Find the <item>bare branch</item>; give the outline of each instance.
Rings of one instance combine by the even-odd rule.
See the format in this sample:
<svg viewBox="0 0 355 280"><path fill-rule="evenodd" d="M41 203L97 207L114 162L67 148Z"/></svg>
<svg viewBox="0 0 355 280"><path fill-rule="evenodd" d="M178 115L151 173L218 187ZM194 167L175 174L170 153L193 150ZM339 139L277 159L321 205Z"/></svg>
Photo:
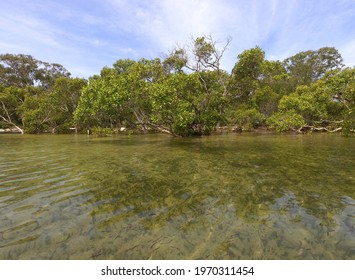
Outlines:
<svg viewBox="0 0 355 280"><path fill-rule="evenodd" d="M6 108L4 103L2 102L4 101L1 101L3 109L7 116L8 120L8 122L12 123L11 120L11 118L9 114L7 109ZM6 121L4 117L2 117L5 121Z"/></svg>
<svg viewBox="0 0 355 280"><path fill-rule="evenodd" d="M5 104L1 101L2 107L5 113L6 113L7 118L7 120L4 116L0 115L0 118L4 120L7 123L14 126L15 128L19 130L22 135L24 133L23 129L22 129L14 123L12 121L9 113L7 109L6 108Z"/></svg>

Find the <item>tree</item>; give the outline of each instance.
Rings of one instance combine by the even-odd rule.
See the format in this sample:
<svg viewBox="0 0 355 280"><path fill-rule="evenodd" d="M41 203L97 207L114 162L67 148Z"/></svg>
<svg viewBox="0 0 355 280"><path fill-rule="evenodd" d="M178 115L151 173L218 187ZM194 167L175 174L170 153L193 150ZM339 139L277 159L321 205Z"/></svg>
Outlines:
<svg viewBox="0 0 355 280"><path fill-rule="evenodd" d="M254 96L251 99L251 101L252 107L256 108L259 112L263 114L263 116L267 118L271 116L273 113L277 111L278 107L278 103L280 99L282 96L274 91L270 86L263 86L265 87L258 88L255 92Z"/></svg>
<svg viewBox="0 0 355 280"><path fill-rule="evenodd" d="M290 81L295 89L299 85L308 85L324 76L327 71L339 69L343 68L343 60L339 52L333 47L323 47L316 51L308 50L310 51L304 51L284 60L284 65L291 79Z"/></svg>
<svg viewBox="0 0 355 280"><path fill-rule="evenodd" d="M53 109L51 116L50 115L51 126L54 131L59 129L61 131L65 131L69 128L74 125L73 115L75 111L79 101L81 94L83 88L87 85L87 81L83 79L77 78L71 78L61 77L56 79L49 96L50 105Z"/></svg>
<svg viewBox="0 0 355 280"><path fill-rule="evenodd" d="M37 60L31 56L22 54L17 55L9 54L0 55L0 87L1 91L0 96L0 118L3 124L13 126L22 132L25 123L29 124L28 120L35 118L33 117L43 118L38 112L34 115L33 107L42 107L42 104L48 97L44 98L44 91L48 92L54 85L56 80L61 77L69 78L70 74L62 65L56 63L52 64ZM32 108L32 113L25 111L25 108ZM52 107L53 103L46 103L46 106ZM41 110L45 110L45 105ZM33 130L38 131L37 127ZM37 105L36 102L42 103Z"/></svg>
<svg viewBox="0 0 355 280"><path fill-rule="evenodd" d="M347 68L340 71L334 71L327 74L324 78L324 86L330 90L333 102L333 106L329 108L330 113L334 119L343 120L342 127L345 134L349 134L352 130L353 133L355 129L355 68Z"/></svg>
<svg viewBox="0 0 355 280"><path fill-rule="evenodd" d="M190 97L190 101L196 117L194 120L193 130L193 134L208 134L213 130L212 126L218 126L221 122L225 122L224 112L228 94L228 87L229 75L220 67L221 60L231 41L231 37L227 38L222 48L218 48L219 42L215 41L211 35L194 38L189 48L185 49L179 48L174 50L167 58L164 62L164 66L168 66L168 72L178 73L182 73L183 69L187 69L186 73L190 75L194 75L194 79L197 77L202 87L199 90L193 102ZM192 87L196 86L193 83Z"/></svg>
<svg viewBox="0 0 355 280"><path fill-rule="evenodd" d="M105 127L117 124L123 115L122 108L122 103L128 99L127 95L127 91L125 88L125 79L121 76L116 76L113 71L109 75L107 70L102 77L96 77L90 80L89 84L85 87L84 87L77 107L74 113L74 119L77 125L87 127L97 125Z"/></svg>
<svg viewBox="0 0 355 280"><path fill-rule="evenodd" d="M167 131L174 135L186 136L193 133L193 126L196 116L195 112L199 109L196 108L193 100L198 94L200 84L197 76L188 75L184 73L177 73L170 76L153 85L151 89L151 96L152 111L151 118L153 122L162 126Z"/></svg>
<svg viewBox="0 0 355 280"><path fill-rule="evenodd" d="M181 73L184 68L193 73L198 73L201 82L205 84L205 91L208 92L208 87L201 73L209 71L214 71L215 73L216 82L222 86L223 90L222 96L226 96L228 90L227 86L228 82L228 76L225 71L221 69L220 64L224 54L228 47L232 39L228 37L222 48L218 48L219 43L210 35L206 36L198 37L196 39L192 38L191 45L186 49L178 47L171 51L163 63L169 73L172 72L176 73L177 72Z"/></svg>
<svg viewBox="0 0 355 280"><path fill-rule="evenodd" d="M353 111L355 107L354 96L355 90L354 69L346 69L342 71L337 70L332 72L328 72L325 76L308 86L298 86L294 93L282 97L278 106L279 112L275 113L270 119L268 123L274 127L279 127L278 130L290 129L284 124L288 123L295 124L285 120L300 119L301 116L304 121L304 124L328 131L332 131L342 127L349 130L353 129L354 123ZM279 120L280 124L276 124Z"/></svg>
<svg viewBox="0 0 355 280"><path fill-rule="evenodd" d="M167 56L163 62L163 65L167 72L168 73L181 73L183 72L183 68L186 67L186 66L188 62L188 58L185 50L181 48L176 48Z"/></svg>
<svg viewBox="0 0 355 280"><path fill-rule="evenodd" d="M236 125L240 128L244 129L245 130L251 130L252 128L256 128L263 124L265 120L265 118L263 114L257 109L247 105L243 106L239 106L236 110L230 110L228 113L228 120L230 124Z"/></svg>
<svg viewBox="0 0 355 280"><path fill-rule="evenodd" d="M49 93L42 88L38 87L27 87L26 89L25 100L17 109L21 116L22 121L24 130L28 133L38 133L50 130L51 124L51 118L54 109L50 101L50 97Z"/></svg>
<svg viewBox="0 0 355 280"><path fill-rule="evenodd" d="M21 55L6 54L2 54L4 55L0 55L0 84L7 86L13 86L21 88L24 88L28 86L33 86L37 78L38 62L32 56L20 54Z"/></svg>
<svg viewBox="0 0 355 280"><path fill-rule="evenodd" d="M123 124L133 127L139 127L145 131L149 129L164 131L176 135L209 134L221 118L219 113L222 111L223 97L226 93L226 85L228 76L225 71L220 69L220 60L224 51L218 51L211 37L200 37L193 41L193 47L189 55L186 50L178 49L172 52L162 63L160 59L147 60L143 59L136 62L129 60L118 60L112 68L105 68L101 71L101 75L91 79L87 87L85 87L75 114L75 120L85 126L99 125L113 128ZM189 72L184 72L183 68Z"/></svg>
<svg viewBox="0 0 355 280"><path fill-rule="evenodd" d="M355 68L347 68L341 71L334 71L327 74L324 78L324 86L330 88L332 93L332 97L343 105L348 111L352 110L355 106Z"/></svg>
<svg viewBox="0 0 355 280"><path fill-rule="evenodd" d="M284 84L286 83L287 75L283 65L278 61L271 61L265 60L265 53L259 46L245 51L238 55L238 59L232 71L229 84L229 93L228 100L229 105L227 112L229 123L234 124L245 129L259 126L264 124L264 120L277 110L277 105L279 100L284 93Z"/></svg>
<svg viewBox="0 0 355 280"><path fill-rule="evenodd" d="M126 61L119 61L115 63L114 69L105 69L101 72L101 76L91 80L87 87L84 88L78 107L74 114L76 122L82 125L87 126L97 125L109 127L126 124L132 126L141 126L145 131L151 124L149 118L151 107L149 100L149 87L158 80L165 74L165 70L159 59L151 60L142 59L137 62L130 62L127 67ZM121 62L125 65L124 70L117 71L118 65L122 65Z"/></svg>
<svg viewBox="0 0 355 280"><path fill-rule="evenodd" d="M305 122L302 116L293 110L291 109L289 110L281 111L274 113L271 117L267 119L266 123L271 127L269 128L273 128L278 132L283 132L291 130L295 131L297 129L305 124Z"/></svg>
<svg viewBox="0 0 355 280"><path fill-rule="evenodd" d="M214 95L212 87L214 71L208 72L203 72L199 74L195 73L190 74L182 73L177 73L161 80L152 87L151 91L152 113L151 117L154 122L163 126L173 134L183 136L209 134L215 127L217 123L221 118L219 113L220 101L218 93ZM207 96L204 88L205 84L199 79L201 74L206 84L208 82L209 93ZM211 77L206 76L211 75Z"/></svg>
<svg viewBox="0 0 355 280"><path fill-rule="evenodd" d="M259 85L260 78L262 73L265 55L264 51L259 47L252 48L254 49L247 50L242 53L238 55L238 61L233 68L229 86L230 88L230 99L235 102L244 102L254 94Z"/></svg>
<svg viewBox="0 0 355 280"><path fill-rule="evenodd" d="M141 59L137 61L126 59L117 60L111 67L104 67L99 74L90 77L88 81L70 78L70 73L61 65L39 61L28 55L16 55L8 54L0 55L0 126L7 128L16 126L20 130L36 133L45 131L64 132L75 125L82 128L99 127L105 129L114 129L124 126L132 129L144 131L162 131L181 136L196 135L208 135L217 127L224 125L237 125L245 129L255 128L265 124L279 131L290 130L299 130L306 126L327 131L341 128L345 131L353 131L355 126L354 69L343 69L342 58L336 49L327 47L314 51L301 52L283 61L269 61L265 59L265 52L258 46L240 53L231 74L221 69L221 60L231 41L229 37L222 45L210 36L195 37L187 48L176 47L163 59Z"/></svg>
<svg viewBox="0 0 355 280"><path fill-rule="evenodd" d="M38 60L29 55L19 54L20 55L8 54L0 55L0 83L4 86L13 86L23 88L30 86L39 86L48 89L54 84L55 79L62 77L69 77L70 74L62 65L55 63L52 64Z"/></svg>
<svg viewBox="0 0 355 280"><path fill-rule="evenodd" d="M21 118L17 109L24 102L25 94L25 90L20 88L12 87L5 87L0 85L0 127L14 127L20 131L23 135L24 130L20 127L21 125Z"/></svg>
<svg viewBox="0 0 355 280"><path fill-rule="evenodd" d="M119 59L121 60L117 60L113 65L113 71L114 69L117 73L118 74L122 74L128 72L130 68L136 64L136 61L129 59Z"/></svg>
<svg viewBox="0 0 355 280"><path fill-rule="evenodd" d="M38 86L42 87L47 90L50 90L54 85L57 79L62 78L70 78L71 74L65 68L65 67L60 64L56 63L48 64L50 63L38 61L39 65L39 68L36 74L36 75Z"/></svg>
<svg viewBox="0 0 355 280"><path fill-rule="evenodd" d="M271 89L272 91L281 96L290 93L289 82L289 77L281 61L274 61L264 60L261 67L261 73L259 77L260 87L266 87Z"/></svg>

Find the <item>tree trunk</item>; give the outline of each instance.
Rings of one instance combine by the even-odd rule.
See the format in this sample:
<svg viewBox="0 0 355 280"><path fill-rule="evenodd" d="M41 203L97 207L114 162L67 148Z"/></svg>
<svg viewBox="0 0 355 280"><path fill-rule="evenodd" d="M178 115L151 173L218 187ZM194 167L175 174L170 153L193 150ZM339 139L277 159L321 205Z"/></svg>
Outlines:
<svg viewBox="0 0 355 280"><path fill-rule="evenodd" d="M3 117L5 116L0 115L0 118L4 120L3 121L13 126L22 134L24 134L24 133L23 129L22 129L14 123L12 121L9 113L7 109L6 108L5 104L2 102L1 101L2 107L3 109L6 114L6 116L8 118Z"/></svg>
<svg viewBox="0 0 355 280"><path fill-rule="evenodd" d="M24 130L15 124L10 120L7 119L0 115L0 118L5 122L11 125L15 128L22 134L24 134Z"/></svg>
<svg viewBox="0 0 355 280"><path fill-rule="evenodd" d="M297 130L296 131L301 134L309 132L327 132L332 133L337 132L342 130L342 127L336 128L332 130L327 129L329 128L323 127L316 127L308 125L304 125Z"/></svg>

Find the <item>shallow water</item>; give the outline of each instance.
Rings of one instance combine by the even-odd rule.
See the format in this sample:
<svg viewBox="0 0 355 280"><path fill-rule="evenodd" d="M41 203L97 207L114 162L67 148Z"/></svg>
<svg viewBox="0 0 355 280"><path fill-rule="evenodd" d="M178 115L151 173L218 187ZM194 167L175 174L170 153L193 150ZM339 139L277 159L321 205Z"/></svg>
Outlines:
<svg viewBox="0 0 355 280"><path fill-rule="evenodd" d="M339 135L283 135L232 134L226 135L183 139L160 135L124 136L102 138L79 135L0 135L0 259L355 259L355 151L354 138L346 138Z"/></svg>

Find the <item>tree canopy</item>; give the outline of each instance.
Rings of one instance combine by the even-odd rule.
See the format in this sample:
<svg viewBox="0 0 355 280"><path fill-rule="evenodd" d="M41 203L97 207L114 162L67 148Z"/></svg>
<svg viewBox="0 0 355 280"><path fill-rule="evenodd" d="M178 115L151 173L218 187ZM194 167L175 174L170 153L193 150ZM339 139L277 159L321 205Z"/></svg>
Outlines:
<svg viewBox="0 0 355 280"><path fill-rule="evenodd" d="M221 126L246 130L263 127L282 132L292 130L304 133L305 128L328 131L342 130L347 133L355 129L355 68L345 68L340 54L333 46L298 53L282 61L267 60L264 52L259 46L245 51L237 56L235 64L230 74L221 68L221 60L232 39L228 38L223 42L217 42L210 36L203 36L192 39L190 46L184 48L176 47L162 58L133 60L129 59L119 59L110 67L105 66L98 75L91 76L88 81L71 77L69 72L60 64L43 62L24 54L0 54L0 128L16 127L21 131L32 133L49 132L69 132L74 128L85 131L96 127L116 131L123 127L133 130L145 132L151 131L164 132L177 136L208 135Z"/></svg>

